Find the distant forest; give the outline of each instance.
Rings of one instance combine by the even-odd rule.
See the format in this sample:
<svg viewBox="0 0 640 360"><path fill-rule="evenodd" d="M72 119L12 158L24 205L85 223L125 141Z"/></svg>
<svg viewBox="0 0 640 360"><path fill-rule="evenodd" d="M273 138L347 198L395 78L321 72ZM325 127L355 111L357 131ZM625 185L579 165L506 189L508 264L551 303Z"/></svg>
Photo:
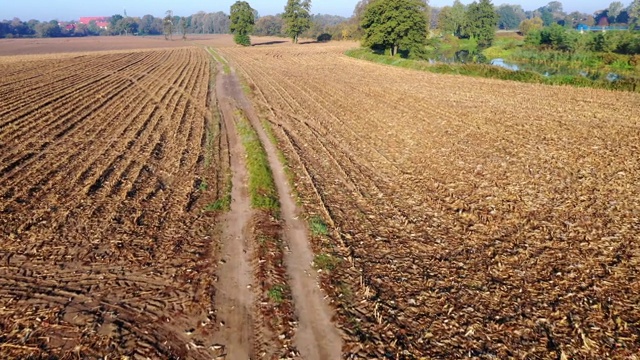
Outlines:
<svg viewBox="0 0 640 360"><path fill-rule="evenodd" d="M165 31L164 25L166 17L155 17L151 15L146 15L142 17L127 17L118 14L107 17L108 23L106 27L101 27L95 20L86 25L76 21L65 22L54 20L42 22L35 20L23 21L17 18L0 22L0 38L37 37L43 38L50 37L74 37L97 36L132 35L163 35ZM174 34L179 34L184 28L188 34L230 34L230 16L222 11L211 13L207 13L202 11L187 17L173 16L171 18L174 25ZM340 24L350 20L342 16L317 14L312 16L312 26L304 36L314 36L331 30ZM258 17L254 28L255 35L264 35L283 36L283 21L281 15Z"/></svg>
<svg viewBox="0 0 640 360"><path fill-rule="evenodd" d="M83 24L78 21L62 22L54 20L43 22L36 20L22 21L17 18L0 22L0 38L23 37L57 37L127 35L162 35L167 33L166 24L170 19L173 34L185 33L190 34L230 34L230 16L223 11L209 13L202 11L187 17L173 16L172 11L167 11L167 17L156 17L149 15L138 17L131 17L118 14L107 17L106 24L91 23ZM529 28L531 21L541 21L540 27L556 24L570 28L574 28L580 24L606 26L612 24L640 25L640 0L632 0L630 5L626 6L619 1L614 1L606 8L591 14L576 11L569 13L564 12L561 1L552 1L536 10L526 11L519 5L504 4L494 8L499 20L496 29L511 30L519 30L525 34ZM360 0L355 7L353 15L349 18L335 15L312 15L310 28L303 33L300 37L313 38L324 36L328 39L339 40L343 39L358 40L363 34L360 24L362 13L372 0ZM435 7L428 7L429 28L455 34L456 30L451 28L461 25L456 23L456 17L463 13L468 6L462 5L459 0L454 0L453 6ZM255 13L255 24L252 34L260 36L285 36L283 14L262 16Z"/></svg>

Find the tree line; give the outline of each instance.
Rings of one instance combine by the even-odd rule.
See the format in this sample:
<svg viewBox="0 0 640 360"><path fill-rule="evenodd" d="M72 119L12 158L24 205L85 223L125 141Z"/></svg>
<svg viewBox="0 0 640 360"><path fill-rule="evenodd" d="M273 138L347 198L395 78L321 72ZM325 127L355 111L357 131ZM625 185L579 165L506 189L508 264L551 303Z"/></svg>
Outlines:
<svg viewBox="0 0 640 360"><path fill-rule="evenodd" d="M22 21L18 18L0 21L0 38L23 37L71 37L94 36L127 35L135 34L140 35L163 35L166 31L167 17L155 17L151 15L145 15L141 17L132 17L116 14L109 17L107 29L99 27L95 20L86 25L77 21L61 22L54 20L41 22L37 20ZM210 13L202 11L186 17L175 16L171 14L169 19L176 34L184 29L186 33L199 34L230 34L230 16L222 11Z"/></svg>

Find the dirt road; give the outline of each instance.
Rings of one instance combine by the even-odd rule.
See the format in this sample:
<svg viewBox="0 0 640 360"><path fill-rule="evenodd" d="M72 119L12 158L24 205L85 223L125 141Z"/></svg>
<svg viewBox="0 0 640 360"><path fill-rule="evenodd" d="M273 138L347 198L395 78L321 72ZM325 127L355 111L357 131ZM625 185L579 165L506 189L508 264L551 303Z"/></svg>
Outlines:
<svg viewBox="0 0 640 360"><path fill-rule="evenodd" d="M269 139L262 126L259 117L246 97L236 74L232 71L229 75L220 75L217 84L218 100L227 124L229 108L234 105L243 111L258 134L266 152L278 192L281 209L281 217L283 224L283 236L289 251L285 258L285 264L289 278L288 283L292 293L295 311L298 321L294 343L303 359L337 359L341 357L342 340L339 332L332 322L333 311L326 302L324 293L319 287L316 274L311 265L314 255L309 245L306 224L300 218L300 213L295 204L283 165L279 159L277 149ZM228 285L245 284L246 280L242 274L235 272L236 279L228 281ZM234 190L240 184L236 178L240 178L235 172L241 165L232 159L232 169L234 173ZM243 308L235 308L236 314L232 318L243 318ZM247 340L237 343L231 342L229 346L245 346ZM246 257L241 257L235 261L246 262ZM238 194L234 191L233 204ZM233 217L234 207L228 217ZM231 292L232 288L221 289ZM244 205L244 201L236 206ZM241 214L248 214L245 210ZM234 218L233 223L238 221Z"/></svg>

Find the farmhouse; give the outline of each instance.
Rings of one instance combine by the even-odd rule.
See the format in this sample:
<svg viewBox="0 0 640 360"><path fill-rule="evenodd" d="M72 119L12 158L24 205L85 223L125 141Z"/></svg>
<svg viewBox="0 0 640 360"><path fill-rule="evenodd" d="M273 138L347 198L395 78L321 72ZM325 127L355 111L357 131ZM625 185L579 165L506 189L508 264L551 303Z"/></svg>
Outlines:
<svg viewBox="0 0 640 360"><path fill-rule="evenodd" d="M102 29L107 29L109 24L108 19L108 17L81 17L78 22L87 25L89 25L91 21L95 21L97 26Z"/></svg>

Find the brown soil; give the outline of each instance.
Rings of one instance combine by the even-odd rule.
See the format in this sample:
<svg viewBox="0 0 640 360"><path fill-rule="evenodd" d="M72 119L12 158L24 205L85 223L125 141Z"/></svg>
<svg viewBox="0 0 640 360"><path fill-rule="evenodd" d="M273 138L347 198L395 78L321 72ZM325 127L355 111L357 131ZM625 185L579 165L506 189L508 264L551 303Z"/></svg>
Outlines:
<svg viewBox="0 0 640 360"><path fill-rule="evenodd" d="M19 62L0 65L0 235L2 239L0 275L0 358L55 357L86 357L211 358L214 354L210 334L216 330L214 285L218 244L215 215L202 210L219 196L218 169L224 169L223 145L212 131L217 125L208 115L210 59L198 48L81 56L72 59Z"/></svg>
<svg viewBox="0 0 640 360"><path fill-rule="evenodd" d="M345 334L345 356L352 358L461 358L630 359L640 352L640 283L636 280L640 263L640 244L637 240L640 159L637 155L640 132L638 118L639 94L539 85L427 73L355 60L344 56L341 44L220 48L220 52L246 77L270 120L296 176L296 187L306 210L324 216L335 231L330 238L317 238L316 247L343 260L324 280L325 289L338 305L339 323Z"/></svg>
<svg viewBox="0 0 640 360"><path fill-rule="evenodd" d="M284 171L284 167L278 157L277 149L266 134L259 119L252 106L243 93L237 77L235 74L226 77L226 84L224 88L228 97L234 99L248 117L252 125L257 132L266 151L276 184L281 205L281 214L284 225L284 238L290 250L285 259L291 289L293 296L295 312L299 320L299 327L296 332L294 343L303 359L337 359L341 357L342 339L337 329L332 322L333 310L328 306L324 292L319 288L316 273L311 266L314 256L309 244L307 225L300 219L300 213L295 204L287 178Z"/></svg>
<svg viewBox="0 0 640 360"><path fill-rule="evenodd" d="M222 256L222 263L219 267L217 288L217 315L221 326L219 331L214 337L214 341L224 345L224 353L228 359L248 359L252 357L252 338L254 322L253 317L254 310L253 279L253 270L250 262L253 257L253 237L250 227L253 217L247 186L247 172L244 147L238 137L234 121L234 108L229 99L229 88L223 74L219 70L216 81L216 93L230 150L230 169L232 176L231 209L222 219L224 228L221 248Z"/></svg>
<svg viewBox="0 0 640 360"><path fill-rule="evenodd" d="M0 58L30 55L52 55L85 53L109 51L134 51L155 49L174 48L197 45L202 45L218 47L236 47L232 35L208 35L190 34L185 41L177 37L172 40L165 40L163 36L105 36L70 38L46 38L24 39L0 39ZM257 46L276 44L286 45L292 43L289 39L277 37L252 37L253 44Z"/></svg>

